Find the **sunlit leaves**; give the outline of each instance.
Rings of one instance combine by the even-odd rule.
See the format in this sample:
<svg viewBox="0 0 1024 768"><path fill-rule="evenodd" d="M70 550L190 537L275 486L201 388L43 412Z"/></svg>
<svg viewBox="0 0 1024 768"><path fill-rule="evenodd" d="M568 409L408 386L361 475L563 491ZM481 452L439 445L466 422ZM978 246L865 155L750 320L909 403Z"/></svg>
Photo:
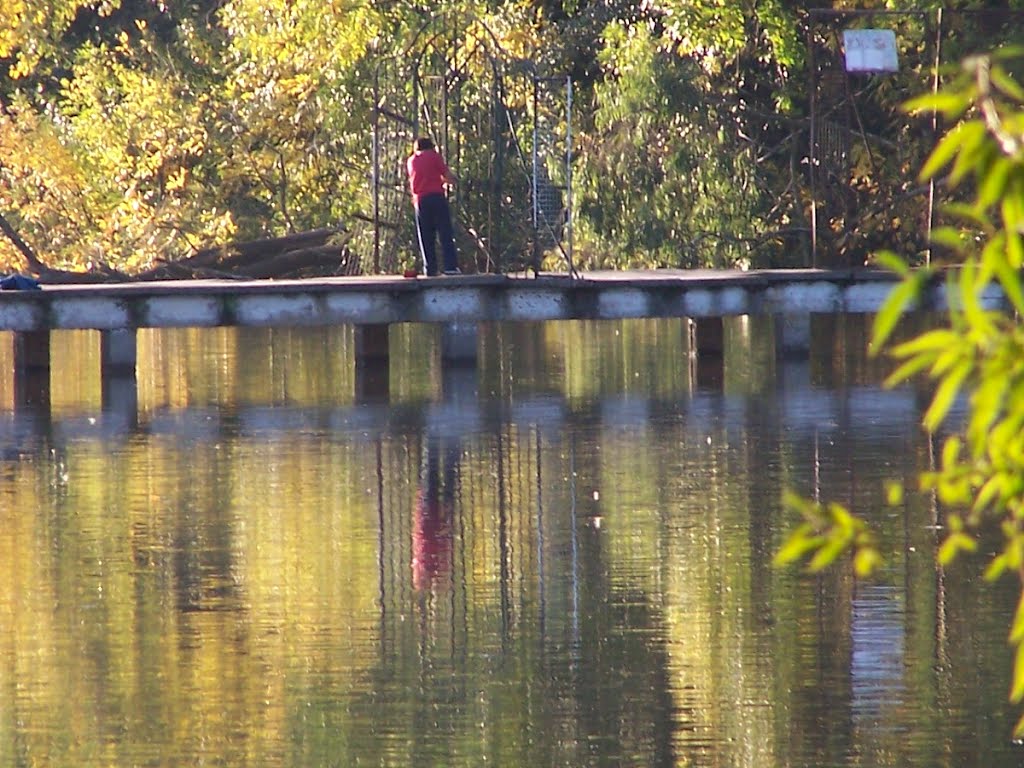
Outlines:
<svg viewBox="0 0 1024 768"><path fill-rule="evenodd" d="M230 0L219 12L219 19L230 40L230 49L238 65L239 86L256 86L251 90L241 87L239 93L258 93L262 87L273 84L272 92L277 89L294 97L306 96L319 84L339 80L365 54L373 39L381 34L379 17L369 4L359 5L345 1L323 2L272 0Z"/></svg>
<svg viewBox="0 0 1024 768"><path fill-rule="evenodd" d="M910 268L906 261L891 251L886 250L878 253L875 257L876 264L897 274L904 277L908 276L911 272Z"/></svg>
<svg viewBox="0 0 1024 768"><path fill-rule="evenodd" d="M232 173L245 179L241 185L266 229L279 231L316 227L339 219L366 190L363 176L348 176L359 152L368 152L368 115L372 101L373 76L362 63L369 54L398 55L385 16L372 4L240 0L231 0L217 14L228 40L223 65L223 93L226 107L223 128L234 144ZM348 197L337 193L348 188Z"/></svg>
<svg viewBox="0 0 1024 768"><path fill-rule="evenodd" d="M904 280L892 290L875 316L871 352L876 355L892 333L901 317L919 297L930 276L927 270L910 271L905 263L890 252L881 252L877 258L879 264L887 267L898 274L904 275Z"/></svg>
<svg viewBox="0 0 1024 768"><path fill-rule="evenodd" d="M9 74L14 79L22 78L30 74L42 58L54 53L60 47L61 37L70 25L81 8L95 8L103 15L108 15L121 4L117 0L4 0L0 5L0 59L12 59Z"/></svg>
<svg viewBox="0 0 1024 768"><path fill-rule="evenodd" d="M329 3L270 3L235 1L223 5L192 3L175 8L174 20L164 18L159 36L150 32L143 14L171 13L165 4L129 3L117 19L124 27L103 31L100 42L81 42L62 51L61 92L12 100L7 117L20 123L10 141L18 140L25 151L8 153L0 183L0 200L24 236L40 245L52 265L85 268L102 261L131 271L202 245L229 240L241 231L246 236L336 224L358 201L366 176L353 171L344 149L366 145L366 107L354 108L357 98L368 104L370 80L357 71L373 37L381 37L375 4ZM28 50L59 33L58 17L84 4L51 2L32 5L36 27L19 26L17 50ZM29 157L49 140L58 142L57 165ZM21 6L4 4L2 13L13 19ZM115 7L88 3L93 12ZM0 258L10 246L0 240Z"/></svg>
<svg viewBox="0 0 1024 768"><path fill-rule="evenodd" d="M160 65L158 54L145 37L134 41L122 32L115 46L83 45L75 58L75 78L66 79L57 120L50 124L66 162L60 174L53 175L39 191L49 210L62 210L63 216L49 224L48 232L67 239L68 246L60 251L62 265L85 268L96 262L112 262L121 268L136 269L149 265L154 258L189 245L181 240L186 234L206 239L229 237L234 232L230 216L213 201L208 185L211 101L208 94L195 92L192 85L173 69ZM44 227L43 219L33 218L27 179L8 179L10 199L23 201L15 206L22 225L35 222ZM47 125L40 123L34 136L25 137L34 143ZM145 36L145 24L137 25Z"/></svg>
<svg viewBox="0 0 1024 768"><path fill-rule="evenodd" d="M795 101L789 73L802 69L803 46L793 9L779 0L733 3L678 2L537 4L521 0L465 0L440 4L409 0L381 3L344 0L166 0L13 0L0 4L0 56L10 55L25 83L25 96L63 139L65 150L89 181L90 192L75 203L83 218L66 227L83 233L77 246L53 248L52 260L86 265L95 256L126 266L142 264L160 249L203 244L236 228L244 237L337 223L369 209L368 173L374 82L387 69L406 74L383 86L410 96L412 63L436 56L452 76L488 84L494 72L549 75L571 73L578 78L574 122L578 249L613 254L618 264L747 263L751 249L778 242L758 235L779 225L799 232L800 224L781 206L779 220L768 225L763 214L779 202L768 189L774 161L758 166L759 128L748 123L746 104L753 94L766 114ZM486 179L494 127L485 138L470 137L462 146L468 180ZM30 240L52 243L39 217L27 216L32 195L21 187L11 190L16 222ZM501 84L503 105L527 115L531 109L528 77L507 77ZM457 110L494 115L493 91L487 86L460 89ZM41 203L57 219L66 201L49 193ZM137 23L160 21L160 34L150 37ZM47 85L36 93L33 78Z"/></svg>
<svg viewBox="0 0 1024 768"><path fill-rule="evenodd" d="M1008 543L1006 550L991 559L983 574L985 581L994 582L1008 572L1012 574L1018 571L1021 565L1021 547L1019 543ZM1019 627L1016 618L1014 625L1011 629L1010 638L1010 643L1018 643L1022 638L1021 631L1024 627Z"/></svg>
<svg viewBox="0 0 1024 768"><path fill-rule="evenodd" d="M729 114L705 100L701 70L693 59L683 56L645 25L612 24L606 27L600 59L605 79L594 88L598 106L594 113L595 132L601 141L584 145L577 179L581 213L580 238L588 248L613 254L603 266L726 266L740 261L748 255L736 242L746 235L752 235L760 223L758 211L764 207L751 148L730 129Z"/></svg>
<svg viewBox="0 0 1024 768"><path fill-rule="evenodd" d="M842 505L834 503L822 505L787 492L784 501L786 506L801 515L805 522L794 530L775 556L776 566L805 561L808 572L818 572L833 564L842 555L851 553L855 573L859 576L869 576L882 562L873 534L864 521L854 516Z"/></svg>
<svg viewBox="0 0 1024 768"><path fill-rule="evenodd" d="M719 72L747 51L765 64L778 66L783 72L797 68L802 64L804 52L798 38L798 28L787 5L776 0L757 2L689 2L685 0L645 0L643 7L653 14L661 17L665 32L681 55L696 57L708 72Z"/></svg>
<svg viewBox="0 0 1024 768"><path fill-rule="evenodd" d="M945 424L955 398L966 394L968 406L962 428L945 439L939 468L921 476L922 489L934 491L945 508L966 511L966 517L952 510L947 516L949 530L936 555L942 565L950 564L960 554L978 551L977 536L996 522L1004 538L1004 548L989 560L984 576L991 581L1007 573L1024 579L1024 333L1018 321L1024 306L1020 269L1024 260L1021 236L1024 225L1024 92L1004 67L1005 55L973 57L966 62L964 74L940 95L914 100L912 108L941 110L947 118L960 120L939 143L921 172L926 179L947 171L949 184L968 182L974 199L949 209L966 224L967 230L940 229L936 239L962 255L963 267L949 274L949 328L929 331L890 350L902 362L893 380L924 372L934 382L934 394L923 421L932 432ZM1010 699L1018 704L1024 696L1024 582L1022 596L1009 636L1016 653ZM994 295L1002 295L1016 317L991 303ZM910 295L913 276L907 275L898 291ZM891 329L892 313L877 330L884 338ZM1024 719L1016 728L1021 735Z"/></svg>
<svg viewBox="0 0 1024 768"><path fill-rule="evenodd" d="M937 228L933 238L963 261L959 268L947 271L948 326L925 331L905 342L887 346L904 313L919 298L930 270L912 270L891 252L879 255L878 262L903 277L876 317L872 343L875 354L885 348L898 364L886 383L893 386L922 375L930 381L932 396L922 422L931 433L946 429L938 468L920 475L920 490L934 493L946 513L946 534L936 552L937 563L947 567L961 555L978 553L981 538L994 529L1002 533L1004 548L989 559L984 575L990 581L1009 573L1019 580L1023 594L1008 637L1016 652L1010 698L1015 704L1024 700L1024 329L1019 322L1024 309L1024 288L1020 270L1024 260L1024 92L1005 68L1009 53L970 57L961 76L940 93L915 99L906 106L911 112L937 112L954 122L921 169L921 179L943 178L950 185L962 185L970 193L968 201L945 206L945 213L962 224ZM805 518L781 550L779 559L788 561L827 548L828 531L851 529L851 525L818 505L804 500L789 503ZM967 405L962 417L949 417L958 401ZM1016 733L1024 735L1024 717Z"/></svg>
<svg viewBox="0 0 1024 768"><path fill-rule="evenodd" d="M971 94L959 92L939 92L934 94L927 94L910 99L903 105L903 109L912 114L926 114L932 112L938 113L948 120L958 120L967 110L971 105Z"/></svg>
<svg viewBox="0 0 1024 768"><path fill-rule="evenodd" d="M78 235L75 228L86 223L87 204L85 199L89 181L87 173L73 153L65 147L56 128L38 115L20 98L0 118L0 208L16 216L16 221L30 231L46 232L49 238L44 245L53 250L74 247ZM0 245L0 257L4 253Z"/></svg>

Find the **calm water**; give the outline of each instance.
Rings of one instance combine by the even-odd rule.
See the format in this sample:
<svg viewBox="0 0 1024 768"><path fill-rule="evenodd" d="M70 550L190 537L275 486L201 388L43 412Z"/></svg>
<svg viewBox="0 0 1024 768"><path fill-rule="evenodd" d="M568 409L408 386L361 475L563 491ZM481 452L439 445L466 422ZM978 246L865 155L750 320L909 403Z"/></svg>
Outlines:
<svg viewBox="0 0 1024 768"><path fill-rule="evenodd" d="M724 364L691 372L678 322L563 323L482 327L477 368L442 369L435 328L396 327L390 377L355 377L351 328L140 332L136 407L122 387L103 408L96 334L54 334L51 407L15 411L8 380L0 391L0 766L808 766L1012 766L1024 764L1024 749L1008 739L1016 714L1006 701L1011 658L1006 642L1014 585L983 586L977 561L935 568L938 514L929 498L910 498L900 510L883 508L883 482L927 467L934 448L917 428L920 406L912 391L880 389L881 367L864 359L862 329L850 319L827 331L808 365L775 365L765 343L766 329L736 324ZM786 488L853 505L872 519L891 553L878 579L856 584L843 568L817 578L771 567L771 558L793 521L779 503Z"/></svg>

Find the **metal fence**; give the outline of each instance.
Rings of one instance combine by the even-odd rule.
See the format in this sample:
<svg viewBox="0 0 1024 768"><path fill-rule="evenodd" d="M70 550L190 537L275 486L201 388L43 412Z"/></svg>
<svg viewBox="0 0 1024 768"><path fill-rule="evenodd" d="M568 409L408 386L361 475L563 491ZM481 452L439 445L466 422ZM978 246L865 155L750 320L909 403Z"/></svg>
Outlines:
<svg viewBox="0 0 1024 768"><path fill-rule="evenodd" d="M914 180L942 127L937 116L925 121L902 112L901 104L913 96L936 91L965 55L1020 41L1019 26L1024 12L1007 10L856 10L812 9L808 14L807 44L809 77L808 171L812 266L837 266L835 254L844 253L848 261L886 244L876 240L897 231L902 244L926 262L931 258L930 232L942 215L938 202L955 194L943 189L938 197L934 182L921 185ZM884 51L883 36L889 37L893 50ZM880 47L865 51L874 40Z"/></svg>
<svg viewBox="0 0 1024 768"><path fill-rule="evenodd" d="M404 165L416 135L430 135L460 180L449 196L462 266L476 272L510 272L539 267L547 254L568 271L572 269L571 118L572 83L566 76L542 77L533 63L508 58L496 44L480 44L488 35L475 35L475 45L465 44L465 27L443 26L440 18L425 25L399 56L383 54L375 65L373 131L371 161L372 214L356 234L365 249L372 249L372 272L396 272L418 263L412 208L408 198Z"/></svg>

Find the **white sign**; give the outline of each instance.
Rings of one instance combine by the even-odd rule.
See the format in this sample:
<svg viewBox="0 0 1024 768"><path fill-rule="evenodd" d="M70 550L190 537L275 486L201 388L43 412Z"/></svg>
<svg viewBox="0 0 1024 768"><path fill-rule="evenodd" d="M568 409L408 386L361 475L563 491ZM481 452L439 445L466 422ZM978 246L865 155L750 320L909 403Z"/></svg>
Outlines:
<svg viewBox="0 0 1024 768"><path fill-rule="evenodd" d="M872 29L861 29L859 30L844 30L843 35L843 43L845 51L845 66L847 72L877 73L898 71L898 61L895 34L893 30Z"/></svg>

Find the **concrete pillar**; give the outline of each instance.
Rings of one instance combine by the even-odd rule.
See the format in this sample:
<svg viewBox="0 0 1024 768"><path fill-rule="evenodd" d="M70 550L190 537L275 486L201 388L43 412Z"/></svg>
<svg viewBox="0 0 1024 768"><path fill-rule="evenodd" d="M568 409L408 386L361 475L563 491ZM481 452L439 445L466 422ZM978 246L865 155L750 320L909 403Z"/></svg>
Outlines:
<svg viewBox="0 0 1024 768"><path fill-rule="evenodd" d="M50 379L50 330L37 331L17 332L14 337L14 393L15 409L24 406L48 408L51 402Z"/></svg>
<svg viewBox="0 0 1024 768"><path fill-rule="evenodd" d="M390 400L390 375L389 344L390 326L386 324L356 325L354 330L355 350L355 398L357 403L384 402Z"/></svg>
<svg viewBox="0 0 1024 768"><path fill-rule="evenodd" d="M724 357L724 323L721 317L689 319L690 355L700 357Z"/></svg>
<svg viewBox="0 0 1024 768"><path fill-rule="evenodd" d="M135 377L137 357L137 346L136 341L137 333L136 329L116 329L101 331L101 375L104 379L110 376L128 376Z"/></svg>
<svg viewBox="0 0 1024 768"><path fill-rule="evenodd" d="M138 422L137 406L138 402L136 370L137 356L137 331L132 329L101 330L100 344L102 405L104 412L119 416L125 427L134 428Z"/></svg>
<svg viewBox="0 0 1024 768"><path fill-rule="evenodd" d="M389 336L390 326L386 324L367 324L355 326L355 356L357 364L370 360L389 361Z"/></svg>
<svg viewBox="0 0 1024 768"><path fill-rule="evenodd" d="M721 391L724 385L724 325L722 317L687 319L689 342L690 370L690 391L705 390Z"/></svg>
<svg viewBox="0 0 1024 768"><path fill-rule="evenodd" d="M477 322L448 322L441 327L441 350L442 364L449 362L476 364L479 332Z"/></svg>
<svg viewBox="0 0 1024 768"><path fill-rule="evenodd" d="M797 359L809 357L811 344L811 314L806 312L799 313L783 313L774 315L776 357Z"/></svg>

